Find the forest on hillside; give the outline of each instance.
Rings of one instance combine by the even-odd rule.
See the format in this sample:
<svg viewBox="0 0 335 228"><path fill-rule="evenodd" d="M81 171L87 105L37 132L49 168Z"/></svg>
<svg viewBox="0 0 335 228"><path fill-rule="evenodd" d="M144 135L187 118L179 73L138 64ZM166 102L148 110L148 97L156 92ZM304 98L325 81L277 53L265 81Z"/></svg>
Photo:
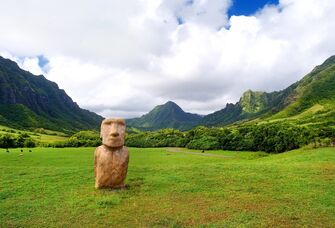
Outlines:
<svg viewBox="0 0 335 228"><path fill-rule="evenodd" d="M174 129L164 129L156 131L152 131L142 132L137 130L129 129L126 135L126 145L129 147L137 147L141 148L154 147L183 147L191 149L208 150L215 150L219 149L237 151L263 151L271 153L278 153L295 149L308 145L312 147L335 146L335 130L333 127L323 126L314 127L300 126L290 123L280 123L271 123L253 124L237 126L208 128L203 126L200 126L188 131L182 131ZM42 146L62 148L60 147L96 147L102 144L99 137L99 133L95 131L80 131L63 141L46 143L42 144L33 140L29 135L25 134L11 135L5 134L0 137L0 147L5 148Z"/></svg>

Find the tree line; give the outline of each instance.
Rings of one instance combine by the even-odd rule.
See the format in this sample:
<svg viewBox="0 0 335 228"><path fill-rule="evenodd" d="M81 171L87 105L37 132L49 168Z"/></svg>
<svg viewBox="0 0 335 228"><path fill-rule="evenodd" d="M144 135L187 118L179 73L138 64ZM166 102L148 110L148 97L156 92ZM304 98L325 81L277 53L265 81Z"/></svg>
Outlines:
<svg viewBox="0 0 335 228"><path fill-rule="evenodd" d="M10 134L7 133L7 134L0 135L0 148L22 148L24 147L31 148L36 146L36 143L28 134L24 133L16 135Z"/></svg>
<svg viewBox="0 0 335 228"><path fill-rule="evenodd" d="M201 126L186 132L181 132L174 129L165 129L153 132L144 132L132 134L128 134L126 138L126 145L132 147L185 147L190 149L211 150L217 149L237 151L256 151L275 152L277 153L299 148L305 145L312 144L316 146L329 146L335 143L335 129L324 127L318 129L299 126L287 123L272 123L270 124L258 124L218 128L208 128Z"/></svg>
<svg viewBox="0 0 335 228"><path fill-rule="evenodd" d="M127 132L126 137L125 144L130 147L183 147L191 149L208 150L219 150L217 149L236 151L258 151L273 152L277 153L299 148L309 144L316 147L335 145L335 129L330 127L322 126L312 128L310 127L299 126L288 123L265 123L263 124L257 124L226 127L217 127L209 128L200 126L188 131L183 132L175 129L164 129L156 131L146 132L131 131ZM45 144L42 146L53 147L96 147L102 144L98 132L92 131L80 131L64 141ZM27 134L23 133L16 136L7 134L0 136L0 148L30 147L41 146L37 143Z"/></svg>

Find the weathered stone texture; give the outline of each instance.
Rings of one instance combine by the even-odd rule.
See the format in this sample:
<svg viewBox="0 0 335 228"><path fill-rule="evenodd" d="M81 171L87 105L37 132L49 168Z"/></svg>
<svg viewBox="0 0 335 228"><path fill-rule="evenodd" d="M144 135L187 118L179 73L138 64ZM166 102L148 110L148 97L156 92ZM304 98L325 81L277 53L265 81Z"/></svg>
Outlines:
<svg viewBox="0 0 335 228"><path fill-rule="evenodd" d="M122 119L105 119L101 125L101 133L102 141L103 145L96 148L94 161L95 183L95 188L110 188L115 189L122 188L125 186L124 182L126 178L128 168L129 156L128 149L124 146L125 128L125 121Z"/></svg>

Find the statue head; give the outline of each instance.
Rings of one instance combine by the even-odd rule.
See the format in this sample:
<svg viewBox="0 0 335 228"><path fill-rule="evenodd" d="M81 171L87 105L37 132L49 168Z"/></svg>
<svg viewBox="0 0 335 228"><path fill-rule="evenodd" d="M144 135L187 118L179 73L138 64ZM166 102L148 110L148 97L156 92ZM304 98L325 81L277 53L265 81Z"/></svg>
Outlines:
<svg viewBox="0 0 335 228"><path fill-rule="evenodd" d="M126 128L125 124L125 120L120 118L113 118L111 119L104 119L102 122L101 127L101 131L100 135L102 139L102 144L108 147L114 148L118 147L122 147L124 145L125 135L125 128Z"/></svg>

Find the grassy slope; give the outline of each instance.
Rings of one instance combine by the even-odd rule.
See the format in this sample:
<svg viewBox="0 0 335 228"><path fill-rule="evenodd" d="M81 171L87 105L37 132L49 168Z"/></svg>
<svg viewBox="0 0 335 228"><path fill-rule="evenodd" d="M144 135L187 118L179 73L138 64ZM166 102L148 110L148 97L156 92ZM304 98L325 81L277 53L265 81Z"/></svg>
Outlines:
<svg viewBox="0 0 335 228"><path fill-rule="evenodd" d="M44 133L33 132L25 130L20 130L12 128L5 126L0 125L0 135L5 134L13 135L17 136L19 132L23 133L27 133L31 138L37 142L44 144L45 143L51 143L63 141L69 138L68 137L65 133L49 130L43 130Z"/></svg>
<svg viewBox="0 0 335 228"><path fill-rule="evenodd" d="M211 225L215 226L278 227L296 227L300 226L323 227L332 227L335 223L335 148L329 148L314 150L299 150L281 154L265 156L261 153L215 151L211 153L228 155L232 158L213 157L169 152L164 149L130 149L131 157L127 182L131 188L121 191L94 190L93 173L93 148L62 149L36 148L30 153L25 151L23 156L19 156L19 150L12 150L8 155L4 150L0 150L0 227L32 226L39 227L45 226L86 227L141 227L154 226L158 227Z"/></svg>
<svg viewBox="0 0 335 228"><path fill-rule="evenodd" d="M317 128L321 126L325 126L327 127L331 126L335 127L335 72L335 65L334 65L325 69L318 69L313 71L302 79L299 83L296 89L298 98L292 103L279 112L273 115L270 115L249 121L244 121L249 124L254 123L284 122L288 122L299 125L306 126L313 126ZM239 122L238 124L243 122Z"/></svg>
<svg viewBox="0 0 335 228"><path fill-rule="evenodd" d="M285 108L281 111L270 117L269 120L279 121L283 120L288 121L292 121L297 124L324 124L335 125L335 110L334 112L335 104L335 65L331 65L320 69L317 68L309 74L302 79L299 83L298 87L296 88L298 99L294 102Z"/></svg>
<svg viewBox="0 0 335 228"><path fill-rule="evenodd" d="M206 126L230 125L236 125L246 123L255 123L288 121L294 124L303 125L313 125L317 127L322 126L335 126L335 56L332 56L319 66L315 67L315 69L300 80L282 91L267 93L248 90L242 96L239 102L234 105L232 104L221 110L203 117L202 123Z"/></svg>

